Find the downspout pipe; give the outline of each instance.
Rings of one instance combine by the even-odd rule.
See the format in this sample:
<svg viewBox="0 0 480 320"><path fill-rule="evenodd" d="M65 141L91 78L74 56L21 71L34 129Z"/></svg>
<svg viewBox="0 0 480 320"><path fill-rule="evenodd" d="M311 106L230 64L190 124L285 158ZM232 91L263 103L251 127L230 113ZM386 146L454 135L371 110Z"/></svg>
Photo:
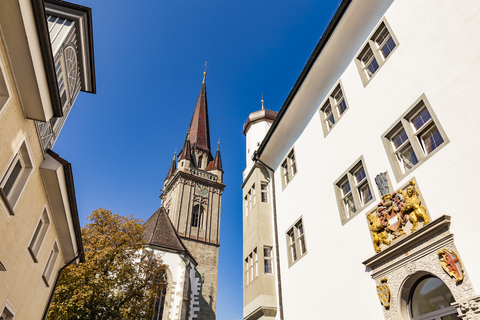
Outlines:
<svg viewBox="0 0 480 320"><path fill-rule="evenodd" d="M279 251L278 230L277 221L276 200L275 185L274 170L257 157L256 151L253 156L253 160L261 163L261 164L272 172L272 189L273 211L274 228L275 244L276 257L277 277L278 290L279 308L280 320L284 320L283 307L282 284L281 279L280 258Z"/></svg>
<svg viewBox="0 0 480 320"><path fill-rule="evenodd" d="M58 271L54 286L53 287L51 291L50 296L48 301L43 315L42 320L46 320L48 313L53 297L55 291L58 284L59 279L61 274L64 269L73 263L83 255L83 250L79 252L76 257L75 257L70 261L66 264Z"/></svg>

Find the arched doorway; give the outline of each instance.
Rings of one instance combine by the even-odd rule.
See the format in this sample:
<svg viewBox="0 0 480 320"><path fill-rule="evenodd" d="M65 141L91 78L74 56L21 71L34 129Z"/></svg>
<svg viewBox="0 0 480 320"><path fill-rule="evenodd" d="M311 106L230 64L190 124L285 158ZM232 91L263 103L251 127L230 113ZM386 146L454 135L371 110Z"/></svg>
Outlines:
<svg viewBox="0 0 480 320"><path fill-rule="evenodd" d="M442 280L432 275L427 275L418 279L412 287L408 304L408 309L411 320L460 320L457 315L456 308L451 306L451 305L455 300L452 293Z"/></svg>

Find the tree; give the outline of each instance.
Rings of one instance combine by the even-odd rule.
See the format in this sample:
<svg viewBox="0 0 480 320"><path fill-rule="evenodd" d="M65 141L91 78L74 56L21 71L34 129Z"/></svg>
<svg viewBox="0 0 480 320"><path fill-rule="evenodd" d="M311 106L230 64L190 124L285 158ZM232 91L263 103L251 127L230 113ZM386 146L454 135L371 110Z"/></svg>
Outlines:
<svg viewBox="0 0 480 320"><path fill-rule="evenodd" d="M86 262L68 266L62 273L51 304L47 319L80 319L84 320L139 319L151 319L155 300L160 296L164 283L163 278L166 267L162 262L160 258L143 250L144 241L143 236L144 228L140 220L129 217L124 217L104 209L100 208L92 212L88 218L91 222L82 229L82 236Z"/></svg>

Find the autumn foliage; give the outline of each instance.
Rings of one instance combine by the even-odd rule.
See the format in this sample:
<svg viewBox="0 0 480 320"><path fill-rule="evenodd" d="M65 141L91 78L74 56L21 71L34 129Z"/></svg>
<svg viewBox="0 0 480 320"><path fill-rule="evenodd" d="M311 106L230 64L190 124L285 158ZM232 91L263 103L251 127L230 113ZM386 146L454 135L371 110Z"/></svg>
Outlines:
<svg viewBox="0 0 480 320"><path fill-rule="evenodd" d="M155 300L161 293L163 282L163 275L166 268L159 257L149 254L143 249L144 241L142 236L144 231L141 220L131 217L124 217L101 208L96 210L88 217L91 222L82 229L82 235L86 262L68 266L61 275L48 315L47 319L80 319L84 320L123 319L151 319Z"/></svg>

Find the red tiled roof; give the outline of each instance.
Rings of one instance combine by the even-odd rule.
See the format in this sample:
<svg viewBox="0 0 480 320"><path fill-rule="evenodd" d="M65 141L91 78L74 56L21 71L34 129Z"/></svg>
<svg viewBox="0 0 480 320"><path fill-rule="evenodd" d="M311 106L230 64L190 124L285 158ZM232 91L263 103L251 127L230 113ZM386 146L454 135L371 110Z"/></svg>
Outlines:
<svg viewBox="0 0 480 320"><path fill-rule="evenodd" d="M194 111L189 128L189 138L192 148L198 148L202 149L206 151L210 151L210 139L209 130L208 111L206 93L206 85L203 81L200 91Z"/></svg>

